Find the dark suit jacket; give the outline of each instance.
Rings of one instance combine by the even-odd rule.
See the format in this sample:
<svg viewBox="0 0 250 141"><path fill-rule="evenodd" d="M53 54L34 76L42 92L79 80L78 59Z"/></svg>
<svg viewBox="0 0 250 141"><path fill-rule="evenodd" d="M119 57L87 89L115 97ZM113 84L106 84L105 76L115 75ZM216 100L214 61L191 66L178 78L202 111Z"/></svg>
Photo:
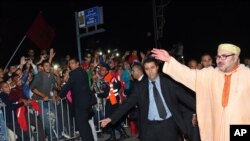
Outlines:
<svg viewBox="0 0 250 141"><path fill-rule="evenodd" d="M71 90L72 96L72 103L75 110L75 112L82 112L90 109L92 101L92 95L93 95L89 87L88 81L88 77L86 71L85 71L80 67L76 69L71 71L69 74L69 79L66 83L62 88L59 94L60 97L64 97L67 93L70 89Z"/></svg>
<svg viewBox="0 0 250 141"><path fill-rule="evenodd" d="M160 79L161 87L163 96L176 123L183 134L186 134L187 130L179 107L179 104L184 104L195 110L195 100L188 94L186 92L183 88L169 77L164 75L159 75ZM140 116L141 134L141 138L143 141L143 137L145 132L147 128L148 119L149 103L148 79L144 79L140 82L138 83L132 91L132 92L129 98L123 103L115 113L110 116L112 124L113 124L119 120L127 111L137 103L138 103L140 110ZM162 130L168 130L166 126L166 128Z"/></svg>

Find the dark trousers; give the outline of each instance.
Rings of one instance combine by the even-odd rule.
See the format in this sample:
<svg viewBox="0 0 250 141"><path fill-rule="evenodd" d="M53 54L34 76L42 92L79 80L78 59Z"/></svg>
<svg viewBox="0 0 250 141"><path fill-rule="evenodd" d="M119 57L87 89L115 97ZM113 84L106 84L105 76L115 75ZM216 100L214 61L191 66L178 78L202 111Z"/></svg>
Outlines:
<svg viewBox="0 0 250 141"><path fill-rule="evenodd" d="M34 112L33 114L30 114L30 125L34 126L36 131L36 134L34 134L34 141L45 141L45 133L43 127L42 121L37 117L37 114L36 116Z"/></svg>
<svg viewBox="0 0 250 141"><path fill-rule="evenodd" d="M82 141L94 141L94 140L91 128L88 121L89 121L89 112L88 110L84 111L85 110L75 110L75 118L77 127L80 133L80 134Z"/></svg>
<svg viewBox="0 0 250 141"><path fill-rule="evenodd" d="M142 140L143 141L177 141L181 138L181 135L178 127L173 118L172 117L163 121L158 122L156 121L148 121L147 126L146 133L144 133Z"/></svg>

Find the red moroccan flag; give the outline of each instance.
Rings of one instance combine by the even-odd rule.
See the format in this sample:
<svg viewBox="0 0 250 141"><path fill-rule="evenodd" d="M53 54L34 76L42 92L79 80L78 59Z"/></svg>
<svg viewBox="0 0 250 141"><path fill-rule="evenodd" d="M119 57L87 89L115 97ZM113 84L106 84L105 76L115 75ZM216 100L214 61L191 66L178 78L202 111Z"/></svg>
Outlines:
<svg viewBox="0 0 250 141"><path fill-rule="evenodd" d="M41 13L39 13L32 25L29 29L26 35L27 35L27 37L35 43L39 48L48 50L50 47L55 36L55 34L54 30L51 26L47 24L44 18Z"/></svg>

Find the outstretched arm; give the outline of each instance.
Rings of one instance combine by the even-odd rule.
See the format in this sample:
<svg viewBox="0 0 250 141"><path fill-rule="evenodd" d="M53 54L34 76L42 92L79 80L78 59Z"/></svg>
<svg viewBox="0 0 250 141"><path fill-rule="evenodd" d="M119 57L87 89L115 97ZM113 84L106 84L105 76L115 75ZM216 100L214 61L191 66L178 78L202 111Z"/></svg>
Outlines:
<svg viewBox="0 0 250 141"><path fill-rule="evenodd" d="M108 123L114 124L118 121L119 121L121 117L122 117L137 103L138 99L138 94L137 89L133 88L130 96L120 105L119 104L119 108L113 113L108 117L100 121L102 127L104 127L108 124L110 124Z"/></svg>
<svg viewBox="0 0 250 141"><path fill-rule="evenodd" d="M154 48L154 49L150 51L154 54L151 55L153 56L157 59L165 62L163 67L163 71L166 75L167 74L175 80L183 84L194 91L195 91L196 80L196 76L198 72L197 70L192 70L186 66L182 64L181 64L172 57L171 56L167 51L162 49L158 49ZM189 75L184 75L187 74Z"/></svg>

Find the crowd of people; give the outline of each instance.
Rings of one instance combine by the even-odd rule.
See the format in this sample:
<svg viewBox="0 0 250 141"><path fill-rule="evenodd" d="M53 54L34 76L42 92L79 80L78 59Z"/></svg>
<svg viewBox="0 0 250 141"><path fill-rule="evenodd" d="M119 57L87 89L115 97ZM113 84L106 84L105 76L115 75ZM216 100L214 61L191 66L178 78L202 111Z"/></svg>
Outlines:
<svg viewBox="0 0 250 141"><path fill-rule="evenodd" d="M188 60L186 64L182 64L169 55L167 51L159 49L155 49L139 53L137 50L127 51L120 56L115 53L104 53L99 49L95 50L86 56L80 61L74 57L67 55L59 61L60 63L55 65L55 52L53 48L48 51L42 49L38 56L33 49L29 49L28 53L20 58L20 62L14 65L10 65L6 70L0 69L0 97L2 101L6 106L6 122L9 129L14 130L19 140L23 139L27 141L31 140L30 136L25 126L20 124L17 114L13 115L11 111L16 111L31 105L38 115L29 114L31 124L36 124L32 121L38 120L38 125L36 131L39 132L38 140L43 141L47 137L48 140L56 140L64 138L63 134L55 134L54 130L57 118L56 110L54 105L62 98L66 98L70 108L71 116L75 118L76 126L83 141L96 141L98 136L105 132L111 135L106 141L123 140L129 138L128 134L124 128L124 121L128 120L135 123L138 131L138 139L144 141L165 140L167 139L173 141L181 140L194 141L204 140L215 141L225 141L229 140L229 124L243 124L250 123L250 110L238 110L247 104L248 81L248 77L250 62L248 57L244 61L245 65L239 65L240 48L232 44L220 44L216 58L216 66L212 56L206 53L202 55L200 61L193 59ZM225 77L229 75L231 78L231 87L229 82L223 85L229 78ZM158 60L166 62L163 67ZM116 138L116 131L121 135ZM102 131L97 135L96 129ZM243 94L239 96L234 96L234 94ZM24 131L22 136L21 130Z"/></svg>

